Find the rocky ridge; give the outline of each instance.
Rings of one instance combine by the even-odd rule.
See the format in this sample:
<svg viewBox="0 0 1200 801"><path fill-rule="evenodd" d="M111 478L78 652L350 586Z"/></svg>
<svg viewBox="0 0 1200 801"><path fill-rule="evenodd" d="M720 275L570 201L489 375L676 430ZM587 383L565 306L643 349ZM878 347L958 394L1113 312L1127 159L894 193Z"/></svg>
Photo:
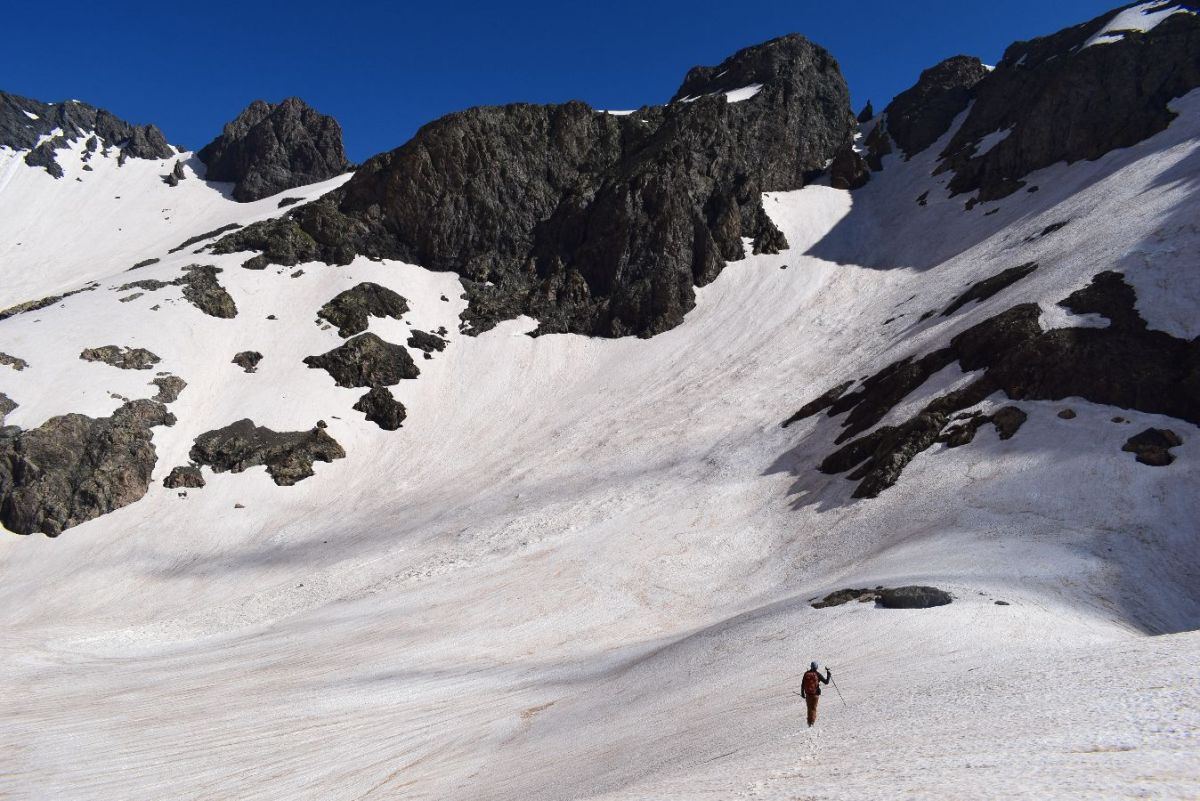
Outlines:
<svg viewBox="0 0 1200 801"><path fill-rule="evenodd" d="M288 265L314 260L344 265L357 254L398 260L461 274L469 303L463 327L475 333L524 313L540 320L539 333L572 332L600 336L649 336L678 325L694 304L694 288L714 280L726 262L743 257L742 237L752 238L755 251L774 252L787 244L761 207L762 192L800 188L850 142L854 120L845 83L832 56L802 37L793 34L739 52L716 67L697 67L688 73L673 102L624 115L606 114L577 101L549 107L524 104L469 109L427 124L404 146L368 160L345 186L278 219L239 230L216 244L216 252L261 251L267 261ZM747 97L730 103L725 92L746 89Z"/></svg>
<svg viewBox="0 0 1200 801"><path fill-rule="evenodd" d="M0 145L17 150L30 150L25 157L26 164L43 168L57 179L65 174L57 161L56 152L81 139L87 139L89 150L115 148L119 151L118 160L122 164L126 158L167 159L177 153L167 142L161 131L153 125L135 126L102 109L74 100L57 103L46 103L0 91Z"/></svg>

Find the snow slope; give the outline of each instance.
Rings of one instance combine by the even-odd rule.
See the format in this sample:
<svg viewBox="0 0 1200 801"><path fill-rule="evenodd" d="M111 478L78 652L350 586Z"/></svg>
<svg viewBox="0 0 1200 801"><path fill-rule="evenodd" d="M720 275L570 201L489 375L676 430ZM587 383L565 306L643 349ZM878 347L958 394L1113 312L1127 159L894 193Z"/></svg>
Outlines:
<svg viewBox="0 0 1200 801"><path fill-rule="evenodd" d="M476 338L454 334L463 304L455 276L390 262L245 271L242 255L166 253L189 234L270 215L276 199L236 206L195 180L164 191L197 195L186 227L147 222L134 245L81 228L31 237L46 256L23 263L37 292L95 278L102 288L0 323L0 350L28 360L26 371L0 367L0 390L20 404L7 421L28 428L67 410L106 415L126 397L150 397L152 374L79 361L81 348L106 344L148 347L190 385L171 407L180 422L155 431L156 481L144 500L51 538L0 537L0 794L13 798L658 799L1195 797L1200 794L1200 689L1194 669L1200 623L1197 472L1200 432L1184 422L1081 402L1020 402L1030 420L1007 442L985 428L970 446L924 452L879 499L851 502L849 481L814 471L840 429L821 416L783 430L781 420L846 376L865 375L1023 300L1053 305L1103 269L1125 269L1151 327L1196 336L1194 251L1200 94L1177 100L1180 117L1155 138L1090 163L1054 166L1029 178L1040 189L966 211L928 161L947 139L907 163L890 156L882 173L854 195L819 186L765 198L792 249L730 263L680 327L648 340L524 335L535 322L514 320ZM339 291L367 279L396 289L413 309L402 321L372 319L370 330L396 343L412 328L451 330L448 351L417 363L423 375L393 388L410 415L399 432L383 432L349 408L363 390L342 389L300 360L341 342L313 322L316 310ZM200 433L243 417L277 429L308 429L320 418L349 454L293 487L276 487L262 469L213 476L183 497L159 484ZM240 311L233 321L205 317L169 287L122 304L112 287L136 278L172 279L190 263L215 264ZM808 602L836 588L929 583L954 592L955 603L931 610L884 610L860 603L817 611ZM918 323L972 282L1033 259L1044 267L981 305ZM1169 468L1140 466L1119 445L1148 425L1170 426L1185 438ZM827 690L816 729L803 727L797 675L811 659L832 665L844 702ZM0 194L4 208L53 203L68 190L16 170ZM900 415L961 378L954 366L892 414ZM84 266L50 279L51 243ZM245 374L229 359L246 348L265 354L257 373ZM1028 238L1062 219L1071 222L1052 236ZM128 261L162 259L127 276Z"/></svg>

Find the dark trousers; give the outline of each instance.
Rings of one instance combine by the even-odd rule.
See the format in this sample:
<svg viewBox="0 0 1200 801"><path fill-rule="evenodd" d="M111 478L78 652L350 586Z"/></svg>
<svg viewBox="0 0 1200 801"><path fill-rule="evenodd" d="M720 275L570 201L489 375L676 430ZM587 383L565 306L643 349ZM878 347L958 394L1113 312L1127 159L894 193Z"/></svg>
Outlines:
<svg viewBox="0 0 1200 801"><path fill-rule="evenodd" d="M816 722L817 716L817 709L819 698L816 694L805 696L807 707L807 722L810 727Z"/></svg>

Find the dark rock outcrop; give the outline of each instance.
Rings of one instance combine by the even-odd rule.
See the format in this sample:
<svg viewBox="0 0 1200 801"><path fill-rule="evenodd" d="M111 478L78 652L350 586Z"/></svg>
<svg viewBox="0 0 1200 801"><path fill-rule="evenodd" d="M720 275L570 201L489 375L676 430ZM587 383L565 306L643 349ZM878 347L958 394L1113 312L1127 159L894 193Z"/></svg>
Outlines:
<svg viewBox="0 0 1200 801"><path fill-rule="evenodd" d="M161 361L159 357L148 350L141 348L120 347L113 345L108 345L95 348L87 348L81 352L79 358L86 361L98 361L122 369L147 370Z"/></svg>
<svg viewBox="0 0 1200 801"><path fill-rule="evenodd" d="M620 116L601 113L577 101L555 106L515 105L470 109L427 124L405 146L367 161L345 186L276 220L250 226L217 243L217 253L259 249L272 262L289 265L314 259L344 265L356 255L400 260L461 274L469 305L463 317L473 333L525 313L541 321L538 333L571 332L602 336L651 335L675 327L694 304L694 287L711 282L727 262L743 257L742 236L751 238L758 252L776 252L785 240L762 210L761 192L799 188L851 141L854 123L846 87L835 61L822 49L794 34L741 51L718 66L690 70L673 103ZM756 84L762 86L750 99L728 103L724 92Z"/></svg>
<svg viewBox="0 0 1200 801"><path fill-rule="evenodd" d="M396 400L387 387L377 386L365 394L354 404L353 409L364 413L367 420L375 423L382 429L391 431L400 428L406 416L406 410L402 403Z"/></svg>
<svg viewBox="0 0 1200 801"><path fill-rule="evenodd" d="M92 291L98 288L99 284L92 283L83 287L60 294L22 303L0 310L0 321L18 315L47 308L58 303L66 298L83 292Z"/></svg>
<svg viewBox="0 0 1200 801"><path fill-rule="evenodd" d="M251 420L243 419L217 430L207 432L197 437L188 457L195 465L208 465L216 473L229 471L237 473L262 464L277 485L290 486L314 474L313 461L329 462L346 457L343 448L321 427L299 432L276 432L268 428L255 426Z"/></svg>
<svg viewBox="0 0 1200 801"><path fill-rule="evenodd" d="M1140 433L1129 438L1123 446L1122 450L1136 454L1136 460L1141 463L1152 466L1166 466L1172 463L1175 458L1174 454L1170 453L1170 449L1182 445L1183 441L1179 435L1170 429L1148 428Z"/></svg>
<svg viewBox="0 0 1200 801"><path fill-rule="evenodd" d="M367 330L369 317L388 317L399 320L409 309L406 299L389 288L370 282L364 282L338 294L318 311L317 317L325 320L338 328L339 335L346 338Z"/></svg>
<svg viewBox="0 0 1200 801"><path fill-rule="evenodd" d="M1114 149L1131 146L1166 128L1174 116L1167 103L1200 85L1200 17L1192 13L1174 13L1146 33L1130 31L1105 44L1085 46L1120 10L1113 10L1089 22L1048 36L1010 45L996 69L975 86L972 110L945 150L945 168L955 171L949 185L953 193L979 192L981 201L1003 198L1025 185L1021 179L1032 171L1057 163L1096 159ZM976 156L977 145L988 133L1009 130L1009 135L984 154ZM1183 2L1173 5L1200 11L1200 4Z"/></svg>
<svg viewBox="0 0 1200 801"><path fill-rule="evenodd" d="M860 388L827 404L827 396L806 405L801 419L827 408L830 416L848 412L838 444L874 427L887 413L937 371L957 361L964 371L983 370L983 375L965 387L936 397L913 417L897 426L884 426L843 446L823 460L818 469L829 474L852 471L847 478L860 481L853 497L873 497L894 484L904 467L919 453L941 440L953 446L971 440L960 422L946 431L952 416L999 392L1014 400L1060 400L1069 397L1200 423L1200 340L1185 340L1149 328L1136 309L1136 294L1119 273L1102 272L1088 286L1071 294L1059 304L1076 314L1099 313L1111 322L1107 328L1086 327L1043 330L1038 322L1042 311L1036 304L1020 304L954 336L949 345L916 359L906 357L863 381ZM1023 411L1001 409L989 420L978 421L975 428L990 420L1003 436L1011 436L1025 420Z"/></svg>
<svg viewBox="0 0 1200 801"><path fill-rule="evenodd" d="M158 388L158 392L152 398L153 401L165 404L169 404L177 400L182 391L187 385L186 381L178 376L170 375L156 377L151 383Z"/></svg>
<svg viewBox="0 0 1200 801"><path fill-rule="evenodd" d="M350 339L338 347L324 354L306 357L303 362L311 368L324 369L333 377L339 387L379 387L395 385L401 380L418 378L420 371L405 348L385 341L372 333L364 333Z"/></svg>
<svg viewBox="0 0 1200 801"><path fill-rule="evenodd" d="M183 268L184 275L171 281L165 281L157 279L145 279L124 284L115 288L116 292L122 292L137 289L145 291L156 291L171 286L183 286L183 298L207 315L223 319L231 319L237 316L237 304L215 277L223 270L211 265L190 265Z"/></svg>
<svg viewBox="0 0 1200 801"><path fill-rule="evenodd" d="M879 592L878 602L881 607L892 609L925 609L950 604L953 599L949 593L931 586L906 586L892 589L885 589Z"/></svg>
<svg viewBox="0 0 1200 801"><path fill-rule="evenodd" d="M870 170L866 161L849 145L840 150L834 158L830 168L830 186L835 189L854 190L863 187L870 179Z"/></svg>
<svg viewBox="0 0 1200 801"><path fill-rule="evenodd" d="M820 609L843 605L852 601L863 603L875 601L880 607L895 609L925 609L952 603L952 595L942 590L928 586L906 586L892 589L881 587L870 589L847 588L830 593L821 600L810 602L813 608Z"/></svg>
<svg viewBox="0 0 1200 801"><path fill-rule="evenodd" d="M1036 270L1038 266L1034 261L1007 269L995 275L975 283L960 295L942 312L942 316L949 316L970 302L980 303L992 297Z"/></svg>
<svg viewBox="0 0 1200 801"><path fill-rule="evenodd" d="M146 399L127 402L110 417L95 419L77 413L54 417L36 429L24 430L14 426L0 428L0 521L8 530L21 534L41 532L54 537L69 528L137 501L146 493L157 458L152 439L152 427L174 424L175 420L163 405Z"/></svg>
<svg viewBox="0 0 1200 801"><path fill-rule="evenodd" d="M852 601L863 602L868 602L876 600L879 590L847 588L830 593L820 600L811 602L813 608L820 609L843 605Z"/></svg>
<svg viewBox="0 0 1200 801"><path fill-rule="evenodd" d="M173 467L170 473L163 481L163 486L170 489L189 488L203 488L206 483L199 468L191 465Z"/></svg>
<svg viewBox="0 0 1200 801"><path fill-rule="evenodd" d="M104 140L106 151L109 146L119 149L119 162L123 163L126 158L165 159L176 155L162 134L154 125L134 126L116 117L109 112L74 100L50 104L0 91L0 145L17 150L30 150L24 161L31 166L40 166L56 177L62 177L64 173L57 161L57 152L86 137L91 152L97 148L96 139ZM63 132L38 146L39 139L51 135L56 127Z"/></svg>
<svg viewBox="0 0 1200 801"><path fill-rule="evenodd" d="M196 154L207 167L207 180L235 182L233 198L242 202L257 200L290 188L319 182L346 172L352 166L345 157L340 126L333 118L317 112L298 98L291 97L277 104L255 101L224 127L223 133Z"/></svg>
<svg viewBox="0 0 1200 801"><path fill-rule="evenodd" d="M875 112L871 102L869 100L857 116L857 121L861 124L866 123L875 117Z"/></svg>
<svg viewBox="0 0 1200 801"><path fill-rule="evenodd" d="M18 403L14 401L5 394L0 391L0 428L4 425L6 415L19 407Z"/></svg>
<svg viewBox="0 0 1200 801"><path fill-rule="evenodd" d="M0 352L0 365L8 366L17 371L21 371L29 367L28 362L23 359Z"/></svg>
<svg viewBox="0 0 1200 801"><path fill-rule="evenodd" d="M252 373L256 372L258 364L263 357L261 353L254 351L243 351L235 355L232 360L232 363L242 367L245 373Z"/></svg>
<svg viewBox="0 0 1200 801"><path fill-rule="evenodd" d="M438 335L415 329L413 329L407 342L408 346L424 352L428 354L435 351L439 352L444 351L447 345L447 341Z"/></svg>
<svg viewBox="0 0 1200 801"><path fill-rule="evenodd" d="M923 72L915 85L895 97L885 109L883 124L886 132L908 158L929 147L948 130L955 117L967 108L972 99L975 87L989 72L978 58L960 55L945 60Z"/></svg>
<svg viewBox="0 0 1200 801"><path fill-rule="evenodd" d="M204 314L223 319L231 319L237 316L237 308L236 304L225 288L218 282L216 275L223 270L212 265L191 265L183 268L187 273L176 282L183 286L183 297Z"/></svg>
<svg viewBox="0 0 1200 801"><path fill-rule="evenodd" d="M242 227L240 223L230 223L207 232L196 235L187 239L179 245L169 250L168 253L174 253L185 249L190 246L211 238L218 236L223 233L239 229Z"/></svg>

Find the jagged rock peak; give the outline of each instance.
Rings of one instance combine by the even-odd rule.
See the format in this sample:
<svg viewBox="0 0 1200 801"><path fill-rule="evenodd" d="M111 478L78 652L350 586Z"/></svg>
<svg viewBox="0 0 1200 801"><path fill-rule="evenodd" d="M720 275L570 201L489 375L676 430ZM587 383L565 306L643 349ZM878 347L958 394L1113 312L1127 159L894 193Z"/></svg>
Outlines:
<svg viewBox="0 0 1200 801"><path fill-rule="evenodd" d="M30 150L24 159L28 165L44 167L54 177L62 177L64 171L57 162L56 153L75 141L96 137L104 146L118 148L121 158L163 159L172 157L177 153L167 142L161 131L154 125L133 125L102 109L74 100L57 103L47 103L0 91L0 145L17 150Z"/></svg>
<svg viewBox="0 0 1200 801"><path fill-rule="evenodd" d="M810 84L816 76L832 67L836 69L836 62L829 53L799 34L790 34L740 50L716 66L698 66L690 69L671 102L728 92L760 85L763 91L771 89L779 90L799 84Z"/></svg>
<svg viewBox="0 0 1200 801"><path fill-rule="evenodd" d="M352 167L344 152L341 127L334 118L321 114L295 96L275 105L257 99L224 127L222 134L198 152L197 157L208 166L206 178L210 180L236 182L232 197L241 202L257 200L291 188L323 181L345 172Z"/></svg>
<svg viewBox="0 0 1200 801"><path fill-rule="evenodd" d="M973 89L988 73L988 69L977 57L958 55L947 59L924 71L915 85L895 97L885 110L887 132L906 155L910 157L930 146L948 130L955 117L967 108L973 96Z"/></svg>

